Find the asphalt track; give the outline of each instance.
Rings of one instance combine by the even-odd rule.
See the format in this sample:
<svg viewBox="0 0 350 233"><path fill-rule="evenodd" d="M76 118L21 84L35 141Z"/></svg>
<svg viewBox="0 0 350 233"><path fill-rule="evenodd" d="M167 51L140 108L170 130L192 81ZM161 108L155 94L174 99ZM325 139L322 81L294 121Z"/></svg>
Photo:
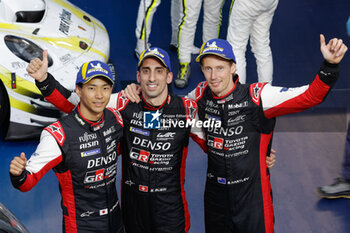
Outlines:
<svg viewBox="0 0 350 233"><path fill-rule="evenodd" d="M340 79L324 103L318 107L301 114L283 117L278 120L273 145L277 152L277 164L271 172L275 214L275 233L345 233L350 231L350 199L322 200L315 194L315 187L330 183L339 174L343 157L346 128L349 119L350 81L350 57L348 53L342 63ZM324 33L327 39L334 37L343 38L346 44L350 46L350 38L346 34L346 22L349 16L350 2L346 0L327 1L323 0L293 1L281 1L276 11L271 30L271 46L274 58L274 85L291 87L307 84L312 80L322 61L319 49L319 34ZM34 150L38 141L7 142L0 139L0 156L0 201L8 207L27 227L33 233L61 233L61 213L57 179L51 170L34 189L26 193L19 192L11 186L8 173L8 166L13 157L23 151L29 156ZM111 57L117 68L119 88L136 79L137 60L132 56L136 40L134 33L136 16L138 8L138 1L84 0L86 1L73 0L72 2L101 20L105 25L110 34L111 46ZM191 216L191 233L203 233L203 195L206 165L206 157L197 145L191 141L187 163L185 188ZM170 1L163 1L155 15L150 41L154 45L168 50L170 39ZM204 79L197 64L193 60L191 78L189 87L183 90L174 89L175 93L182 95L193 89L198 82ZM257 80L253 56L248 51L247 60L247 82L253 82ZM225 1L223 29L220 38L226 38L227 12L230 1ZM169 51L175 73L178 67L176 53ZM197 30L195 44L201 46L201 20Z"/></svg>

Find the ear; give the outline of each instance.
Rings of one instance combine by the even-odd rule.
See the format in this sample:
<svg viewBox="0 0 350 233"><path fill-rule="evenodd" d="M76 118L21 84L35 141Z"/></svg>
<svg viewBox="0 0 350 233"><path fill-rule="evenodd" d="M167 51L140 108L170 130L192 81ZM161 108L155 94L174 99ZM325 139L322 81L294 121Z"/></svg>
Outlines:
<svg viewBox="0 0 350 233"><path fill-rule="evenodd" d="M236 70L236 64L233 62L232 62L230 70L231 72L231 74L235 74Z"/></svg>
<svg viewBox="0 0 350 233"><path fill-rule="evenodd" d="M172 82L173 78L173 73L172 72L168 72L167 77L167 84L170 84Z"/></svg>
<svg viewBox="0 0 350 233"><path fill-rule="evenodd" d="M77 96L81 97L81 86L80 88L77 84L75 90L75 92L79 95Z"/></svg>
<svg viewBox="0 0 350 233"><path fill-rule="evenodd" d="M140 83L141 83L140 71L137 71L137 82Z"/></svg>

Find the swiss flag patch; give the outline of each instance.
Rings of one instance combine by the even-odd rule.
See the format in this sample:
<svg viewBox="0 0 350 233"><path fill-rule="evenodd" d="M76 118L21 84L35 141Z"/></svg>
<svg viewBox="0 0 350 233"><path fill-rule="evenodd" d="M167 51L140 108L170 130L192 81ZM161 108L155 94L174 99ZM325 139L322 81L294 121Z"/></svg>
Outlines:
<svg viewBox="0 0 350 233"><path fill-rule="evenodd" d="M139 186L139 191L146 192L148 192L148 186L140 185Z"/></svg>
<svg viewBox="0 0 350 233"><path fill-rule="evenodd" d="M61 146L62 146L65 140L65 134L63 129L59 121L52 124L45 128L56 140L59 144Z"/></svg>

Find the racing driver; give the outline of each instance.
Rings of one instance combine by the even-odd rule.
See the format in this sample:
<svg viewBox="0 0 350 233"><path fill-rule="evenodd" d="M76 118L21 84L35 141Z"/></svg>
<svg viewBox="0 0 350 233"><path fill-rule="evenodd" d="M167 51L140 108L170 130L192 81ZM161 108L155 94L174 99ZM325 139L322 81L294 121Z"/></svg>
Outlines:
<svg viewBox="0 0 350 233"><path fill-rule="evenodd" d="M339 64L348 49L341 39L333 38L326 44L324 36L320 35L320 46L324 61L313 82L309 85L295 88L275 87L268 83L240 84L236 71L236 60L231 46L226 40L218 39L210 40L202 45L200 53L196 60L201 63L201 69L207 81L199 83L196 89L188 95L195 99L198 105L198 118L204 121L207 117L218 119L222 122L220 127L205 127L208 151L208 160L207 177L205 191L205 223L206 233L274 233L274 219L271 188L268 169L266 169L265 158L271 146L275 117L291 113L302 111L321 103L329 92L336 81L339 73Z"/></svg>
<svg viewBox="0 0 350 233"><path fill-rule="evenodd" d="M192 127L186 125L182 128L180 123L195 117L197 112L197 106L194 100L178 97L168 92L168 86L172 81L172 75L169 56L165 51L159 48L150 48L142 53L139 60L137 74L137 80L143 86L142 101L138 104L129 102L129 100L121 94L113 94L108 106L118 109L123 117L124 125L124 136L121 144L122 158L122 208L125 231L129 233L148 233L169 232L178 233L187 232L190 226L188 209L184 191L185 163L187 155L188 140L190 134L196 138L191 132ZM74 109L77 98L63 87L50 74L46 79L47 65L40 65L35 68L40 75L31 76L36 79L36 83L44 96L61 110L69 113Z"/></svg>
<svg viewBox="0 0 350 233"><path fill-rule="evenodd" d="M63 216L63 232L70 233L120 233L124 232L122 223L121 212L115 185L117 166L117 146L122 135L123 121L118 111L106 108L113 88L114 78L107 64L97 61L84 63L77 74L76 91L80 98L80 102L72 113L45 128L42 132L40 142L36 150L28 161L24 153L12 160L10 166L10 175L13 186L24 192L31 190L37 183L49 170L53 169L58 179L60 191L62 198L61 204ZM37 58L33 60L26 69L32 77L39 74L35 71L38 64L47 64L47 51L45 50L43 56L43 61Z"/></svg>
<svg viewBox="0 0 350 233"><path fill-rule="evenodd" d="M137 233L142 232L149 233L172 232L177 233L188 232L190 225L189 215L184 187L185 167L188 148L189 135L206 150L205 143L198 138L205 138L201 131L194 125L181 124L186 121L195 119L197 111L197 105L194 100L184 98L174 95L168 91L168 86L172 81L171 63L167 52L159 48L155 47L144 51L141 55L138 63L137 80L141 85L142 89L141 97L142 101L138 103L132 103L120 93L112 95L109 106L117 108L123 116L124 124L124 136L122 140L122 205L123 219L126 232L131 233ZM70 93L50 76L46 79L37 78L37 85L47 99L63 111L68 112L74 107L75 95ZM273 158L270 165L274 164Z"/></svg>

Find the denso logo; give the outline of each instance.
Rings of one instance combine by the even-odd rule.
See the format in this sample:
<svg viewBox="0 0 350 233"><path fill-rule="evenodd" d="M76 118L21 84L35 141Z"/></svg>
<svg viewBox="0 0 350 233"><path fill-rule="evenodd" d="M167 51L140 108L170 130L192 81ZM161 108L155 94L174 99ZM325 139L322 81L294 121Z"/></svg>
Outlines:
<svg viewBox="0 0 350 233"><path fill-rule="evenodd" d="M96 141L89 142L81 144L80 145L80 149L85 149L90 148L96 146L100 145L99 144L99 141L96 140Z"/></svg>
<svg viewBox="0 0 350 233"><path fill-rule="evenodd" d="M94 134L89 134L86 132L82 135L84 136L80 136L79 139L80 142L87 142L91 140L93 140L97 138L97 136L94 132Z"/></svg>
<svg viewBox="0 0 350 233"><path fill-rule="evenodd" d="M115 150L113 153L108 155L105 157L101 157L89 160L88 163L87 168L89 169L91 168L109 164L116 160L117 156L117 152Z"/></svg>
<svg viewBox="0 0 350 233"><path fill-rule="evenodd" d="M148 148L152 150L161 150L166 151L170 148L171 144L168 142L153 142L146 139L141 139L137 137L135 137L133 141L134 146L135 145L139 145Z"/></svg>
<svg viewBox="0 0 350 233"><path fill-rule="evenodd" d="M225 128L219 127L221 128L213 127L208 128L208 132L213 132L213 133L225 136L239 135L240 134L243 132L243 126L239 126L237 127Z"/></svg>

